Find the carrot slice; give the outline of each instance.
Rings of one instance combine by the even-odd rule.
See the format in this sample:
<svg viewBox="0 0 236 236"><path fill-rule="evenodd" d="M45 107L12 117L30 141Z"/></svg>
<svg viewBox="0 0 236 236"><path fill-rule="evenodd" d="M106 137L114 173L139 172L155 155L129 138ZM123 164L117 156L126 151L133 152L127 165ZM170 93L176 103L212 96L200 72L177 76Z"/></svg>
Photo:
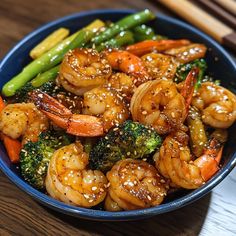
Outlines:
<svg viewBox="0 0 236 236"><path fill-rule="evenodd" d="M14 163L18 163L20 158L19 159L20 154L19 156L21 149L21 141L20 143L17 139L13 139L3 134L3 142L6 149L11 162Z"/></svg>

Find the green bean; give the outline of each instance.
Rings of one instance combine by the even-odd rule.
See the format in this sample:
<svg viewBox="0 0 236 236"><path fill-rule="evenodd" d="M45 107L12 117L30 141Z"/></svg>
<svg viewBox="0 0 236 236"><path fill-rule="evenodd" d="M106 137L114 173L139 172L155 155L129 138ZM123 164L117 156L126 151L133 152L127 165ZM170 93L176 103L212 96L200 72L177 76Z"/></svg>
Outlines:
<svg viewBox="0 0 236 236"><path fill-rule="evenodd" d="M59 66L60 65L56 66L47 71L46 71L43 73L36 75L38 76L34 78L31 82L32 86L35 87L39 87L45 83L51 80L53 80L57 77L59 70Z"/></svg>
<svg viewBox="0 0 236 236"><path fill-rule="evenodd" d="M134 38L136 42L152 39L155 35L155 33L153 29L144 24L143 24L139 26L137 26L132 30L134 34Z"/></svg>
<svg viewBox="0 0 236 236"><path fill-rule="evenodd" d="M117 22L112 25L104 31L99 34L92 39L92 43L93 43L96 45L101 44L101 43L110 39L122 31L127 30L136 26L142 24L155 18L155 16L153 13L146 9L146 10L128 16L123 18Z"/></svg>
<svg viewBox="0 0 236 236"><path fill-rule="evenodd" d="M47 70L58 64L62 61L63 57L68 50L73 49L77 47L81 47L91 39L94 34L92 31L85 30L81 30L78 34L70 36L70 40L63 41L62 47L57 46L52 49L48 52L44 54L40 57L33 61L24 68L21 73L14 77L8 82L3 86L2 93L6 96L13 96L18 89L19 89L30 80L38 74Z"/></svg>
<svg viewBox="0 0 236 236"><path fill-rule="evenodd" d="M126 45L134 43L133 34L129 31L121 31L116 37L105 42L100 44L100 45L96 47L96 50L99 52L107 48L119 48Z"/></svg>
<svg viewBox="0 0 236 236"><path fill-rule="evenodd" d="M134 35L135 42L138 42L146 40L160 40L167 39L167 37L162 35L156 34L155 35L155 31L150 27L144 24L137 26L131 31L135 34Z"/></svg>

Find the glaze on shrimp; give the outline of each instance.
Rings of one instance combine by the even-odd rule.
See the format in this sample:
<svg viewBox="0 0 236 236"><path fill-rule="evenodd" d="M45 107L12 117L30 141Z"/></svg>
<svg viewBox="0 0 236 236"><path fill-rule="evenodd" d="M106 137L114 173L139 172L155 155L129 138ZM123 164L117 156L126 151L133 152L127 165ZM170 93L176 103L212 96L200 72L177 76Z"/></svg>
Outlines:
<svg viewBox="0 0 236 236"><path fill-rule="evenodd" d="M84 94L84 107L83 112L84 114L97 116L102 118L103 123L103 127L105 131L107 131L113 126L117 124L119 124L125 121L129 116L129 112L127 106L123 97L115 90L109 87L103 87L105 86L101 87L95 88L89 91Z"/></svg>
<svg viewBox="0 0 236 236"><path fill-rule="evenodd" d="M83 150L82 145L78 142L62 147L54 153L50 161L46 178L46 188L48 193L54 198L62 201L69 204L89 208L98 204L104 200L106 195L107 189L107 180L104 174L100 171L87 169L88 161L88 156Z"/></svg>
<svg viewBox="0 0 236 236"><path fill-rule="evenodd" d="M199 109L202 113L202 119L204 123L211 126L215 128L228 128L235 122L236 118L236 96L228 90L211 82L206 82L202 84L195 97L193 97L192 104Z"/></svg>
<svg viewBox="0 0 236 236"><path fill-rule="evenodd" d="M133 96L131 102L130 108L133 119L134 120L147 125L151 125L160 134L166 134L182 126L186 115L185 101L183 97L177 90L176 85L172 81L166 80L153 80L145 83L138 87Z"/></svg>
<svg viewBox="0 0 236 236"><path fill-rule="evenodd" d="M60 71L58 81L66 90L71 92L77 95L81 95L87 91L99 86L105 83L107 79L111 75L112 71L111 67L106 59L100 54L96 50L90 49L81 49L77 48L68 52L65 56L62 63L60 67Z"/></svg>
<svg viewBox="0 0 236 236"><path fill-rule="evenodd" d="M38 140L38 137L41 132L47 129L49 125L47 117L43 113L37 109L33 103L18 103L14 104L10 104L5 107L2 111L0 115L0 131L12 138L16 139L22 136L22 145L29 141L34 142Z"/></svg>
<svg viewBox="0 0 236 236"><path fill-rule="evenodd" d="M203 155L194 160L194 157L191 153L188 144L189 139L186 133L182 131L177 131L167 136L162 145L160 149L154 156L156 167L161 174L168 179L170 179L174 185L180 187L188 189L195 189L201 186L215 174L219 169L218 167L222 153L222 146L216 139L212 139L208 147L204 152Z"/></svg>
<svg viewBox="0 0 236 236"><path fill-rule="evenodd" d="M163 78L172 80L174 77L178 64L173 56L165 55L158 53L150 53L145 55L141 58L148 71L149 75L154 79L161 79Z"/></svg>
<svg viewBox="0 0 236 236"><path fill-rule="evenodd" d="M115 210L121 208L125 210L132 210L136 209L145 208L158 205L162 202L167 193L168 185L162 177L158 173L156 169L151 165L146 162L141 160L126 159L117 162L109 172L107 173L107 177L110 183L108 192L109 192L108 198L105 205L107 210Z"/></svg>

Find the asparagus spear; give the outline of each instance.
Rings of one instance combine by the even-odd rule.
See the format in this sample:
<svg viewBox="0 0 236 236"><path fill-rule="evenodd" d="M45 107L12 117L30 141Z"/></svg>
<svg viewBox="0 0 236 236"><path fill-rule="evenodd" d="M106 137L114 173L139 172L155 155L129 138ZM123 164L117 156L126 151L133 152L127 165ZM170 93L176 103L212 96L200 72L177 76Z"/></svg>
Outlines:
<svg viewBox="0 0 236 236"><path fill-rule="evenodd" d="M134 43L133 34L129 31L123 31L119 33L115 38L111 39L110 40L103 43L96 47L96 50L99 52L105 49L106 48L119 48L125 45L131 44Z"/></svg>
<svg viewBox="0 0 236 236"><path fill-rule="evenodd" d="M58 74L59 70L59 65L58 65L54 67L49 70L44 72L45 73L40 74L31 81L32 86L37 88L38 87L39 87L45 83L56 78Z"/></svg>
<svg viewBox="0 0 236 236"><path fill-rule="evenodd" d="M155 18L155 16L153 13L146 9L144 11L130 15L122 19L115 23L110 27L93 38L92 41L95 45L97 45L112 38L112 37L116 35L120 32L134 27L138 25L142 24Z"/></svg>

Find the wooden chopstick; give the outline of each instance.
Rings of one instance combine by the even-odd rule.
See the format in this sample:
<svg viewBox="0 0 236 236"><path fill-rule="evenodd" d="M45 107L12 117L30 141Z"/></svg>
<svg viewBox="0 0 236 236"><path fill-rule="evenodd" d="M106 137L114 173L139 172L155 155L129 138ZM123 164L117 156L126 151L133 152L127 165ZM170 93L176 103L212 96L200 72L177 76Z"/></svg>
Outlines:
<svg viewBox="0 0 236 236"><path fill-rule="evenodd" d="M229 11L231 13L236 16L236 4L235 0L214 0L217 4L221 6L225 9Z"/></svg>
<svg viewBox="0 0 236 236"><path fill-rule="evenodd" d="M198 0L198 3L200 3L204 6L214 15L218 18L219 18L230 26L234 29L236 29L236 17L235 17L226 11L221 7L217 5L213 2L208 0Z"/></svg>
<svg viewBox="0 0 236 236"><path fill-rule="evenodd" d="M159 3L161 3L185 19L205 32L214 38L219 42L235 50L236 52L236 34L233 30L233 29L224 24L195 5L190 2L186 0L158 0Z"/></svg>

